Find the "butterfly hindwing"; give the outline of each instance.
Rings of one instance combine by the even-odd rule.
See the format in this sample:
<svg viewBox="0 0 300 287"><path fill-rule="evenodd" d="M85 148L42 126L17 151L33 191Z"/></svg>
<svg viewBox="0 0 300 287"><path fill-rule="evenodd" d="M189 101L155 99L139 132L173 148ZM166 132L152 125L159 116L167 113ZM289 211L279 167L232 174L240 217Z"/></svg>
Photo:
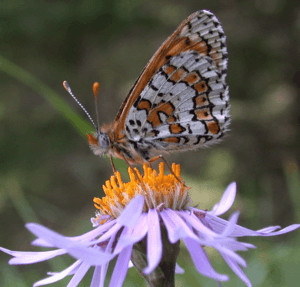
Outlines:
<svg viewBox="0 0 300 287"><path fill-rule="evenodd" d="M212 143L219 139L223 134L229 122L228 89L222 78L221 74L210 58L189 51L180 54L170 59L157 73L147 87L141 94L141 99L138 99L136 104L132 107L128 116L127 132L129 137L133 140L138 141L142 138L146 141L152 142L155 141L154 147L164 150L173 150L177 144L184 150L198 148L200 145ZM192 60L198 64L191 64Z"/></svg>
<svg viewBox="0 0 300 287"><path fill-rule="evenodd" d="M185 21L180 26L173 34L173 39L167 39L168 45L162 53L164 57L160 59L154 59L158 64L155 74L150 78L140 94L135 97L125 120L126 133L128 138L139 143L146 142L155 148L167 151L179 148L183 150L192 149L216 142L224 133L229 123L229 97L228 88L225 81L227 66L227 53L224 33L220 24L215 16L206 10L194 14Z"/></svg>

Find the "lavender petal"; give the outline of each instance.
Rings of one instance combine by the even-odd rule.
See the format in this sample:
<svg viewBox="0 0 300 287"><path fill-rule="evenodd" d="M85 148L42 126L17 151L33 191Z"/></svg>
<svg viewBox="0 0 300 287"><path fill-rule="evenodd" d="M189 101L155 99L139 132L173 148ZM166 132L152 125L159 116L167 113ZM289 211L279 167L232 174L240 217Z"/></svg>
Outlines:
<svg viewBox="0 0 300 287"><path fill-rule="evenodd" d="M78 286L78 285L86 274L89 269L92 266L86 263L82 263L75 274L74 275L68 284L67 287L74 287Z"/></svg>
<svg viewBox="0 0 300 287"><path fill-rule="evenodd" d="M139 195L138 195L128 204L122 212L120 216L117 218L117 222L123 226L132 227L134 227L137 223L139 217L142 212L144 204L144 197ZM134 217L133 215L134 213Z"/></svg>
<svg viewBox="0 0 300 287"><path fill-rule="evenodd" d="M13 251L0 247L0 250L10 255L16 257L9 260L9 264L13 265L20 264L31 264L48 260L60 255L67 253L65 250L61 249L51 251L33 252L29 252Z"/></svg>
<svg viewBox="0 0 300 287"><path fill-rule="evenodd" d="M147 252L148 266L143 271L144 274L148 275L156 268L160 261L162 256L162 244L160 227L159 218L156 210L154 209L149 209L148 214L148 225L147 246Z"/></svg>
<svg viewBox="0 0 300 287"><path fill-rule="evenodd" d="M133 245L129 246L127 246L119 255L115 266L109 286L110 287L122 287L122 286L128 270L128 266L130 259L132 251Z"/></svg>
<svg viewBox="0 0 300 287"><path fill-rule="evenodd" d="M199 238L194 234L183 220L179 217L175 211L171 210L163 210L160 214L165 224L165 226L168 232L168 237L171 243L175 243L176 242L180 239L187 237L193 238L194 240L199 242L201 243Z"/></svg>
<svg viewBox="0 0 300 287"><path fill-rule="evenodd" d="M215 271L211 265L209 260L205 252L199 243L190 238L185 238L184 241L186 245L194 263L196 268L199 273L205 276L213 279L217 281L228 281L229 277L226 275L220 274Z"/></svg>
<svg viewBox="0 0 300 287"><path fill-rule="evenodd" d="M250 281L246 275L240 267L226 255L222 253L220 253L224 260L227 264L238 277L249 287L253 286L252 285Z"/></svg>
<svg viewBox="0 0 300 287"><path fill-rule="evenodd" d="M233 203L235 199L236 193L236 184L237 183L233 182L227 188L221 198L220 202L213 206L212 211L207 212L209 213L216 216L220 215L224 213L228 210L229 210Z"/></svg>
<svg viewBox="0 0 300 287"><path fill-rule="evenodd" d="M95 268L92 279L90 286L91 287L98 287L100 286L101 276L101 272L102 266L95 266Z"/></svg>
<svg viewBox="0 0 300 287"><path fill-rule="evenodd" d="M75 262L70 266L64 270L58 273L50 273L53 274L53 275L47 278L41 280L37 282L32 286L35 287L46 285L59 281L69 275L74 274L74 272L78 270L78 269L82 263L82 261L80 260L78 260Z"/></svg>

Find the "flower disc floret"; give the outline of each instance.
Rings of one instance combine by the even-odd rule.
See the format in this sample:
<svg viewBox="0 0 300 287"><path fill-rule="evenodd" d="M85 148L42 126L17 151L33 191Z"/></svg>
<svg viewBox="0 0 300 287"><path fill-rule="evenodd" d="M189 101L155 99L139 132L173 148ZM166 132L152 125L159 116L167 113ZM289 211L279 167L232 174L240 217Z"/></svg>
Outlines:
<svg viewBox="0 0 300 287"><path fill-rule="evenodd" d="M144 175L142 176L136 167L133 171L129 166L128 170L130 181L126 183L123 182L120 173L116 172L103 186L103 189L106 196L102 198L94 198L95 207L99 210L99 216L108 215L114 218L118 217L122 211L135 196L140 195L145 196L144 213L150 209L163 205L163 208L169 208L175 210L188 209L192 201L191 200L188 194L189 188L185 186L183 182L179 182L178 179L181 179L181 174L180 165L172 164L172 173L165 176L164 165L161 161L159 165L159 173L155 170L145 164L143 165Z"/></svg>

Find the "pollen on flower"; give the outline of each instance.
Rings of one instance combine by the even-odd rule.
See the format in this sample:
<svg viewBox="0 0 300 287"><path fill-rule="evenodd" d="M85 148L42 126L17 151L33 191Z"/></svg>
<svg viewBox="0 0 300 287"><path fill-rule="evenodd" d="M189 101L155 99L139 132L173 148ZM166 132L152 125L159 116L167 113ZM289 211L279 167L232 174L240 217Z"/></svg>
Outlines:
<svg viewBox="0 0 300 287"><path fill-rule="evenodd" d="M117 218L125 207L135 196L140 195L145 196L145 202L144 209L145 213L149 209L158 207L159 206L163 208L170 208L174 210L178 210L187 209L191 204L191 200L188 193L189 188L184 185L183 183L178 181L172 173L165 176L164 165L161 161L159 165L159 172L158 172L145 164L143 165L144 175L142 175L135 167L134 172L129 166L128 170L130 181L126 183L123 182L120 173L116 172L103 186L103 189L106 196L102 198L94 198L94 204L98 211L96 222L104 215L108 215L114 218ZM177 177L181 179L180 171L180 166L173 163L172 166L172 170Z"/></svg>

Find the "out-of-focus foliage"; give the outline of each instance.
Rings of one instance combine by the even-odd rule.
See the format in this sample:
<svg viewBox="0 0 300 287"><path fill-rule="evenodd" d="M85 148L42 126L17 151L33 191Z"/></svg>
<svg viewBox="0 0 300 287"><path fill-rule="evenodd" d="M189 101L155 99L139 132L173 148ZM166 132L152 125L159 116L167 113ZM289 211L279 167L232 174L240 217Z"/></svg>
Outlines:
<svg viewBox="0 0 300 287"><path fill-rule="evenodd" d="M88 122L83 123L84 114L62 87L62 80L68 80L75 94L87 109L94 115L94 104L91 89L93 81L101 82L99 113L101 123L112 121L127 93L144 66L159 46L190 13L202 9L208 9L215 13L223 25L227 38L229 56L228 83L230 87L232 123L228 135L221 144L208 149L168 156L168 161L181 163L187 184L193 187L191 193L195 203L199 202L201 208L209 208L218 201L227 184L237 180L238 198L233 208L241 211L240 224L257 230L268 225L287 225L300 221L299 205L300 201L299 165L300 141L299 117L300 111L300 6L298 1L277 0L215 1L137 1L112 0L106 1L72 1L2 0L0 12L0 203L0 245L15 250L30 250L29 242L33 239L24 227L24 223L30 221L39 222L66 235L76 235L91 229L89 218L95 213L91 198L103 196L101 185L113 173L107 160L95 157L89 150L84 134L93 128ZM242 255L247 257L250 266L246 272L255 286L296 286L300 279L299 268L299 231L279 238L249 239L258 246L258 251ZM46 277L46 271L60 271L72 261L68 258L57 259L34 266L12 267L7 265L8 256L0 253L0 286L31 286L33 282ZM186 270L186 274L177 276L177 286L215 286L215 282L201 277L195 270L183 246L179 261ZM142 281L132 268L124 286L141 286ZM209 254L218 272L229 272L217 254ZM231 274L232 281L223 286L245 286ZM115 162L125 177L126 168L123 163ZM67 280L52 286L67 286ZM88 286L91 278L87 278L81 286Z"/></svg>

